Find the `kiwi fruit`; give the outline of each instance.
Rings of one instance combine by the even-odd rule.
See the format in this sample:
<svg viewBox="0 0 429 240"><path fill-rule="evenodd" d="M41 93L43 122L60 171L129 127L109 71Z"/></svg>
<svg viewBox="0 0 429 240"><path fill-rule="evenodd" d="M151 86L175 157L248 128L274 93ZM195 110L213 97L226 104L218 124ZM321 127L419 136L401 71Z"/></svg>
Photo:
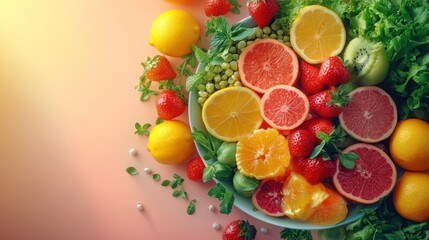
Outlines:
<svg viewBox="0 0 429 240"><path fill-rule="evenodd" d="M384 46L381 42L374 42L362 37L358 37L351 40L346 47L343 55L344 63L351 76L351 80L358 85L363 86L375 85L381 83L387 76L389 69L389 62Z"/></svg>

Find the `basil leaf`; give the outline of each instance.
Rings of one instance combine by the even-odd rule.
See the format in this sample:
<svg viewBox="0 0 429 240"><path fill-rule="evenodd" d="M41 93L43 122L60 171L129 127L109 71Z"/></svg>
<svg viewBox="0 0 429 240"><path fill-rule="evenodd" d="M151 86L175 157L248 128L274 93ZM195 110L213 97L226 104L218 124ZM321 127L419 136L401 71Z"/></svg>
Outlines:
<svg viewBox="0 0 429 240"><path fill-rule="evenodd" d="M129 175L133 176L138 174L138 170L134 167L128 167L127 169L126 167L126 171Z"/></svg>
<svg viewBox="0 0 429 240"><path fill-rule="evenodd" d="M220 205L220 213L228 215L230 213L231 213L232 208L234 201L234 197L232 192L226 191L224 194L223 198Z"/></svg>

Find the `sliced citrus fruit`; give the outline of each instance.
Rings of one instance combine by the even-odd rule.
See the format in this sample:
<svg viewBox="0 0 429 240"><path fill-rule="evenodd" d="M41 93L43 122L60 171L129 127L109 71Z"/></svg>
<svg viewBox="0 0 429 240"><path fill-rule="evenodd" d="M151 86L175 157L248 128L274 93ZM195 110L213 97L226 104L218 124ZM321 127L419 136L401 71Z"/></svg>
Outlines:
<svg viewBox="0 0 429 240"><path fill-rule="evenodd" d="M320 225L334 225L340 222L346 218L348 213L347 202L339 193L326 187L325 189L329 196L318 206L313 214L308 218L306 222L315 224Z"/></svg>
<svg viewBox="0 0 429 240"><path fill-rule="evenodd" d="M308 98L301 90L292 86L284 85L279 85L271 88L262 96L260 108L262 117L269 125L277 129L284 130L290 130L295 128L305 121L310 110Z"/></svg>
<svg viewBox="0 0 429 240"><path fill-rule="evenodd" d="M282 205L285 215L292 219L295 219L299 221L304 221L308 219L315 211L318 206L329 196L325 188L321 183L314 185L310 184L304 177L299 174L292 172L289 177L286 181L283 187L283 198Z"/></svg>
<svg viewBox="0 0 429 240"><path fill-rule="evenodd" d="M390 95L380 88L375 86L370 86L366 87L359 87L349 93L350 100L349 104L344 108L342 113L339 116L340 123L344 130L351 136L359 141L371 143L378 142L385 139L391 135L394 130L397 123L397 110L394 102Z"/></svg>
<svg viewBox="0 0 429 240"><path fill-rule="evenodd" d="M368 204L374 203L378 201L383 197L390 193L395 185L397 177L395 165L388 155L379 148L373 145L365 143L357 143L346 148L342 153L347 153L352 152L358 155L359 159L355 161L355 165L352 170L344 168L340 165L338 166L333 178L333 183L340 194L353 201Z"/></svg>
<svg viewBox="0 0 429 240"><path fill-rule="evenodd" d="M282 199L283 197L282 190L284 182L272 179L264 179L260 184L252 196L252 202L256 209L270 216L276 216L274 217L284 216L282 205Z"/></svg>
<svg viewBox="0 0 429 240"><path fill-rule="evenodd" d="M290 38L292 47L299 56L307 62L314 64L321 63L322 61L330 56L338 55L343 50L346 39L346 33L343 23L338 15L333 11L325 7L318 5L311 5L302 8L299 12L290 29Z"/></svg>
<svg viewBox="0 0 429 240"><path fill-rule="evenodd" d="M275 129L270 128L266 130L262 129L255 130L253 134L239 140L237 144L236 155L237 169L244 175L258 179L264 179L270 177L278 177L283 175L290 162L290 156L287 141L284 136L283 136Z"/></svg>
<svg viewBox="0 0 429 240"><path fill-rule="evenodd" d="M223 141L230 142L235 142L248 135L253 133L254 130L259 128L262 123L262 118L259 111L260 98L256 93L249 89L244 87L227 87L216 92L207 99L202 109L202 119L208 132L215 137Z"/></svg>
<svg viewBox="0 0 429 240"><path fill-rule="evenodd" d="M273 86L282 84L285 85L292 85L296 82L298 74L299 65L297 57L294 51L287 45L277 40L271 39L264 39L255 42L244 49L239 58L239 72L243 85L252 89L260 93L264 93L268 89Z"/></svg>

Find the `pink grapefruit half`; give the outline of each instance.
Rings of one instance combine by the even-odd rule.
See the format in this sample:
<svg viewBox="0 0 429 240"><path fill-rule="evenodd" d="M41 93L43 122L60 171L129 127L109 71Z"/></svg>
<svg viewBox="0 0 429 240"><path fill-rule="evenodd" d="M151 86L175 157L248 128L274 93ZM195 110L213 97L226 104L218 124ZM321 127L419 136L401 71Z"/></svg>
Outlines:
<svg viewBox="0 0 429 240"><path fill-rule="evenodd" d="M306 120L310 110L308 98L302 91L295 87L287 85L278 85L268 89L261 99L260 111L263 118L268 124L274 128L281 130L291 130L299 126Z"/></svg>
<svg viewBox="0 0 429 240"><path fill-rule="evenodd" d="M390 193L395 185L397 177L397 172L394 164L388 155L379 148L373 145L365 143L357 143L346 148L342 153L347 153L351 152L355 153L360 157L355 162L354 168L350 170L343 167L339 164L333 178L334 185L340 194L353 201L366 204L374 203Z"/></svg>
<svg viewBox="0 0 429 240"><path fill-rule="evenodd" d="M283 195L282 190L284 182L271 179L264 179L260 184L252 196L252 202L256 209L270 216L280 217L284 215L282 208L282 201Z"/></svg>
<svg viewBox="0 0 429 240"><path fill-rule="evenodd" d="M347 133L354 138L362 142L373 143L381 141L389 137L392 133L397 123L397 109L393 100L390 95L380 88L375 86L369 86L367 87L361 87L357 88L350 93L350 103L343 110L339 117L340 124Z"/></svg>
<svg viewBox="0 0 429 240"><path fill-rule="evenodd" d="M266 92L270 88L277 85L292 85L296 82L298 75L299 65L297 57L294 51L287 45L277 40L271 39L264 39L255 42L245 48L240 55L238 65L239 63L239 72L243 85L257 92L262 93Z"/></svg>

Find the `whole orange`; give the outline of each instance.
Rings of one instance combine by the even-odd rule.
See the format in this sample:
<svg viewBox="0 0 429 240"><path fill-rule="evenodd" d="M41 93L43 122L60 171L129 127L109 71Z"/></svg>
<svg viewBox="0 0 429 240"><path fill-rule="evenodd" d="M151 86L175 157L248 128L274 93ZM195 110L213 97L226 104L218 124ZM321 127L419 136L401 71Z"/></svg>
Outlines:
<svg viewBox="0 0 429 240"><path fill-rule="evenodd" d="M397 184L394 189L393 196L393 203L396 210L401 216L405 218L413 221L420 222L429 221L429 189L427 185L429 184L429 174L424 172L419 172L405 171L403 175Z"/></svg>
<svg viewBox="0 0 429 240"><path fill-rule="evenodd" d="M428 139L429 133L429 124L423 120L417 119L407 119L405 120L399 121L395 129L390 138L389 148L392 158L398 165L407 170L416 171L424 171L429 170L429 143Z"/></svg>

